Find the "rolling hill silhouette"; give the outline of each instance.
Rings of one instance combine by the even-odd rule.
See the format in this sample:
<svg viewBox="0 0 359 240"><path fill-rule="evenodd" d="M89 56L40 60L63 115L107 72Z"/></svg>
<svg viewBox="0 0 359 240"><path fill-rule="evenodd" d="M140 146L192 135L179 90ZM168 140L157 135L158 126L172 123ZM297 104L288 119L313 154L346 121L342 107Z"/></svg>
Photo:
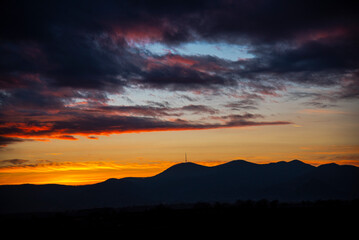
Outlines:
<svg viewBox="0 0 359 240"><path fill-rule="evenodd" d="M236 160L218 166L208 167L189 162L177 164L152 177L142 178L127 178L117 179L113 178L97 184L81 186L68 186L52 184L44 185L33 185L29 184L0 186L0 213L21 212L54 211L72 210L109 207L120 207L166 203L215 202L232 202L238 200L258 200L262 199L286 201L319 200L335 199L348 200L359 198L359 168L347 165L327 164L316 167L297 160L265 164L257 164L241 160Z"/></svg>

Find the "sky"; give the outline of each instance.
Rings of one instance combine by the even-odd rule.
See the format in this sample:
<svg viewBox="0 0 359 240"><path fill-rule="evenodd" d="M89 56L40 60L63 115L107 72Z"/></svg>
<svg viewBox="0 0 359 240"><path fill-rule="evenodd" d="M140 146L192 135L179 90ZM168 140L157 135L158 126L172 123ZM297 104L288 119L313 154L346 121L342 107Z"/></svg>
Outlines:
<svg viewBox="0 0 359 240"><path fill-rule="evenodd" d="M0 184L39 184L54 183L74 185L95 183L111 178L152 176L175 164L183 161L186 152L189 161L208 166L216 165L236 159L242 159L257 163L298 160L315 165L330 163L359 165L359 25L358 4L353 1L207 0L177 1L59 1L1 1L0 6L0 75Z"/></svg>

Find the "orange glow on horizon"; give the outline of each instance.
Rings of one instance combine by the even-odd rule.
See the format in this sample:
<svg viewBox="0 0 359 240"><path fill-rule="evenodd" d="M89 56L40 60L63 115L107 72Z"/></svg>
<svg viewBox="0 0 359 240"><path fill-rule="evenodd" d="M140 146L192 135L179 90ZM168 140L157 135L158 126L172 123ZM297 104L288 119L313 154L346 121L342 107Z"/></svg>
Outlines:
<svg viewBox="0 0 359 240"><path fill-rule="evenodd" d="M113 162L80 162L76 163L72 162L48 162L18 166L8 166L0 168L0 172L3 176L0 180L0 185L25 184L25 183L34 184L51 184L78 185L83 185L97 183L112 178L137 177L148 177L153 176L178 163L178 162L161 161L163 162L152 162L140 164L134 163L121 164ZM224 162L218 161L213 161L209 162L195 162L198 164L206 166L213 166L225 163Z"/></svg>
<svg viewBox="0 0 359 240"><path fill-rule="evenodd" d="M0 185L34 184L51 184L74 185L83 185L92 184L104 181L110 178L139 177L148 177L156 175L179 162L162 161L160 162L151 162L139 164L137 163L133 163L121 164L113 162L46 162L17 166L8 166L0 168L0 173L2 177L0 180ZM229 161L195 161L194 163L205 166L211 167L223 164ZM326 162L312 161L308 162L304 162L316 166L332 162ZM266 164L274 161L263 161L258 164ZM344 162L341 164L348 164L351 162Z"/></svg>

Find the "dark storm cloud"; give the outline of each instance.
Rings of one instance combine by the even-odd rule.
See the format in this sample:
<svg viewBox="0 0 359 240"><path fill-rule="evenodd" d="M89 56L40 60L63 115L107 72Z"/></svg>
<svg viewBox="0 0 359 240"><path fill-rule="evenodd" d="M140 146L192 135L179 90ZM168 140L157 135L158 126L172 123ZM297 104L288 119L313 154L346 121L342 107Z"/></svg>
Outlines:
<svg viewBox="0 0 359 240"><path fill-rule="evenodd" d="M241 62L244 66L244 70L240 71L239 74L251 78L274 78L303 83L318 85L332 85L336 83L340 80L340 76L356 69L359 64L359 46L355 43L359 41L359 36L353 36L353 39L345 39L322 41L310 41L294 48L290 46L283 46L275 49L271 46L259 47L256 51L257 58Z"/></svg>
<svg viewBox="0 0 359 240"><path fill-rule="evenodd" d="M7 164L16 165L21 165L27 162L29 162L29 160L19 159L10 159L6 160L0 160L0 166L3 165L9 165Z"/></svg>
<svg viewBox="0 0 359 240"><path fill-rule="evenodd" d="M337 105L335 104L331 104L325 103L314 101L311 101L303 103L308 106L311 106L317 108L326 108L337 107Z"/></svg>
<svg viewBox="0 0 359 240"><path fill-rule="evenodd" d="M108 37L103 37L100 39L94 39L87 35L73 31L66 30L67 32L56 33L54 37L41 44L36 51L31 57L27 56L22 46L18 44L8 51L10 56L17 56L17 59L5 58L5 56L0 78L3 85L10 80L13 84L7 83L11 86L24 85L27 75L39 75L46 80L48 84L54 87L72 87L76 89L103 89L108 91L119 90L125 85L122 79L136 74L139 70L132 62L138 62L140 57L128 52L121 43L109 41Z"/></svg>
<svg viewBox="0 0 359 240"><path fill-rule="evenodd" d="M97 109L93 110L97 112L99 111L103 111L104 113L109 112L115 113L118 114L129 114L139 116L154 116L152 117L159 116L172 116L176 114L170 113L171 109L163 106L161 107L144 106L140 106L136 105L137 106L102 106Z"/></svg>
<svg viewBox="0 0 359 240"><path fill-rule="evenodd" d="M102 111L105 113L118 114L129 114L137 116L150 116L154 117L167 116L182 116L185 112L189 112L193 114L204 114L202 113L212 114L219 113L216 109L203 105L188 105L181 107L173 108L163 105L159 107L156 103L155 106L149 106L145 105L141 106L140 105L132 106L102 106L89 111L93 111L97 112Z"/></svg>
<svg viewBox="0 0 359 240"><path fill-rule="evenodd" d="M280 125L291 124L291 122L283 121L253 121L253 119L263 116L254 114L234 115L220 117L223 123L195 122L181 119L163 120L155 118L147 117L121 116L96 116L83 114L82 116L77 116L67 120L60 120L49 123L37 122L13 124L9 126L4 126L0 129L4 135L18 136L20 138L39 139L48 138L52 138L70 140L77 140L73 135L101 135L116 134L136 132L167 131L190 130L198 130L248 126Z"/></svg>
<svg viewBox="0 0 359 240"><path fill-rule="evenodd" d="M196 105L190 104L192 105L187 105L180 108L178 108L178 110L187 111L189 111L193 113L194 114L199 114L203 113L214 114L218 113L219 111L211 107L203 105Z"/></svg>
<svg viewBox="0 0 359 240"><path fill-rule="evenodd" d="M179 66L163 66L165 67L158 68L145 73L141 79L132 83L148 88L152 88L172 90L178 90L182 91L206 88L218 88L218 87L235 85L235 81L230 78L226 78L219 75L212 75L185 67Z"/></svg>
<svg viewBox="0 0 359 240"><path fill-rule="evenodd" d="M0 38L1 48L4 57L0 67L2 74L0 80L19 73L38 73L45 77L56 87L66 87L114 90L133 83L148 87L161 88L173 90L185 90L204 87L233 86L238 79L246 78L265 81L270 78L313 84L335 84L339 74L358 66L358 36L356 7L356 3L332 2L285 1L273 0L271 1L185 1L178 2L166 1L107 1L103 3L95 1L39 1L35 2L21 1L3 2L5 11L1 18ZM128 42L145 41L160 42L171 45L184 43L195 40L243 43L250 46L255 59L238 62L241 67L232 73L222 74L209 74L194 68L189 69L182 66L165 66L147 71L143 69L143 55L129 50Z"/></svg>
<svg viewBox="0 0 359 240"><path fill-rule="evenodd" d="M346 99L359 98L359 70L355 70L357 71L351 73L344 77L343 78L341 83L342 87L342 92L341 90L338 94L337 92L337 97L341 99Z"/></svg>
<svg viewBox="0 0 359 240"><path fill-rule="evenodd" d="M5 147L10 144L22 142L26 141L26 139L19 138L15 137L8 137L0 136L0 150L1 148L1 147Z"/></svg>
<svg viewBox="0 0 359 240"><path fill-rule="evenodd" d="M62 99L54 96L48 95L50 94L45 95L31 89L19 89L10 92L10 96L4 97L3 98L2 104L11 107L19 109L30 109L34 110L43 109L58 109L63 106Z"/></svg>
<svg viewBox="0 0 359 240"><path fill-rule="evenodd" d="M225 107L229 108L233 111L242 110L244 109L249 110L253 110L257 109L257 105L258 105L257 101L252 99L243 99L245 100L241 100L228 103L224 105Z"/></svg>
<svg viewBox="0 0 359 240"><path fill-rule="evenodd" d="M291 1L279 0L227 1L223 0L173 1L108 1L104 3L96 1L58 1L3 1L1 9L6 9L1 16L1 36L6 39L13 40L34 40L45 41L55 33L58 27L73 28L87 32L98 33L111 31L116 26L126 33L136 30L138 34L144 34L151 35L150 31L158 30L158 40L168 43L175 43L186 42L198 38L235 40L239 37L253 39L257 42L265 43L293 38L297 38L299 33L303 34L311 30L343 26L351 28L356 26L358 3L351 1L301 1L297 0Z"/></svg>

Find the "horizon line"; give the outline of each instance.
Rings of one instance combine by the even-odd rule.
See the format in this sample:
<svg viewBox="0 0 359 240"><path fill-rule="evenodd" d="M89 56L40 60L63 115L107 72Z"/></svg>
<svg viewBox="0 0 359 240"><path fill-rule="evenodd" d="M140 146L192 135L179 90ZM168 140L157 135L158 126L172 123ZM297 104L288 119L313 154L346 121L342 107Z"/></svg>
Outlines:
<svg viewBox="0 0 359 240"><path fill-rule="evenodd" d="M233 160L227 161L220 162L222 161L216 161L221 163L214 165L204 165L205 161L194 162L190 161L184 162L176 162L168 167L163 169L159 172L153 175L145 176L126 176L118 178L114 177L110 177L103 180L82 182L74 183L57 181L59 182L46 182L32 183L28 182L16 184L0 184L0 186L9 186L32 185L49 185L72 186L81 186L92 185L102 183L107 181L111 179L115 179L117 180L129 178L148 178L156 176L177 165L194 164L199 166L206 167L210 168L228 164L238 162L248 163L254 165L265 165L283 163L287 163L285 164L296 162L314 167L318 167L326 165L346 166L359 167L351 164L340 164L333 162L329 162L321 164L317 163L313 164L306 161L305 162L301 160L295 159L288 161L278 161L264 162L258 163L242 159L237 159ZM210 161L206 163L211 163Z"/></svg>

